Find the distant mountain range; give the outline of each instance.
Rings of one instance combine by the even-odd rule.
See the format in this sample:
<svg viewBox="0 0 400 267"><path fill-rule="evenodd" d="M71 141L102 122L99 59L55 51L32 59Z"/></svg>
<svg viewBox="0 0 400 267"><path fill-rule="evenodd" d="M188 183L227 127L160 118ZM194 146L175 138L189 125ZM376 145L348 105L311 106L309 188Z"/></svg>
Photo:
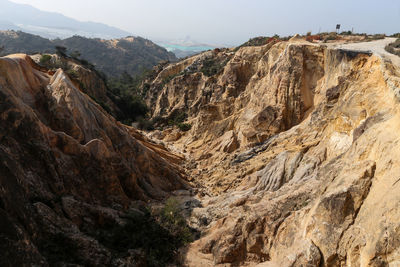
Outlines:
<svg viewBox="0 0 400 267"><path fill-rule="evenodd" d="M83 22L70 18L58 13L42 11L31 6L30 5L20 4L5 0L0 0L0 30L19 30L38 35L51 39L58 38L67 38L76 35L88 37L110 39L128 36L132 34L123 30L100 23L90 22Z"/></svg>
<svg viewBox="0 0 400 267"><path fill-rule="evenodd" d="M186 45L178 43L172 43L162 42L157 44L165 48L169 51L175 54L177 58L182 58L194 55L202 52L208 50L213 49L216 47L209 45L198 44L196 45Z"/></svg>
<svg viewBox="0 0 400 267"><path fill-rule="evenodd" d="M159 46L149 40L139 37L130 37L108 40L96 38L88 38L79 36L75 36L65 39L56 39L52 40L19 31L0 31L0 46L2 54L25 53L29 54L44 53L52 54L56 52L55 46L62 46L67 48L67 53L80 54L80 58L86 60L95 65L97 69L103 72L110 77L116 77L126 72L132 76L140 74L145 70L150 69L162 61L174 61L177 59L174 54Z"/></svg>
<svg viewBox="0 0 400 267"><path fill-rule="evenodd" d="M161 46L165 48L169 51L174 53L178 58L182 58L196 54L200 53L201 52L219 47L223 47L225 45L214 45L201 43L194 40L189 36L187 36L187 37L183 39L173 40L155 40L156 43Z"/></svg>
<svg viewBox="0 0 400 267"><path fill-rule="evenodd" d="M42 11L29 5L16 3L6 0L0 0L0 30L8 30L21 31L50 39L55 39L59 38L64 39L76 36L82 36L90 38L112 39L116 38L120 38L133 35L130 33L122 30L102 23L88 22L82 22L65 16L59 13ZM189 36L181 40L160 40L155 42L173 53L179 58L190 56L216 47L215 45L204 44L194 41Z"/></svg>

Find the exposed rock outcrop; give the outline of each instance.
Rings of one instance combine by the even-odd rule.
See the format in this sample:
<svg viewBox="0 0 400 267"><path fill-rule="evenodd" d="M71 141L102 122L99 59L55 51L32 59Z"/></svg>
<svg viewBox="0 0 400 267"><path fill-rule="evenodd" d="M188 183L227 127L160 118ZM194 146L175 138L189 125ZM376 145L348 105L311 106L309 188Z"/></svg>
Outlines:
<svg viewBox="0 0 400 267"><path fill-rule="evenodd" d="M42 71L28 56L21 54L0 58L0 236L0 266L45 266L57 264L78 264L92 266L107 266L125 264L125 266L138 265L137 254L121 255L104 246L98 239L98 230L104 227L121 224L123 220L123 215L134 206L134 201L146 201L165 198L171 191L188 188L181 172L177 165L181 159L173 155L160 145L156 145L133 129L120 124L89 97L81 92L61 69L52 75Z"/></svg>
<svg viewBox="0 0 400 267"><path fill-rule="evenodd" d="M158 129L146 137L136 130L118 123L86 95L60 70L53 74L45 73L25 55L15 55L0 59L0 214L0 249L8 254L0 259L0 265L30 265L67 264L119 266L139 266L146 256L142 251L130 250L120 254L106 245L104 239L109 240L108 224L122 224L128 211L140 213L137 207L140 203L169 196L170 191L189 188L183 178L183 166L197 195L193 196L186 191L175 191L190 226L202 233L199 238L179 251L182 264L189 266L394 266L400 265L399 196L400 148L399 65L377 52L348 50L344 45L309 43L298 37L287 42L274 42L261 46L209 51L174 64L159 67L152 78L142 83L154 120L170 124L189 123L186 133L173 126ZM358 45L375 47L376 43ZM65 255L73 255L73 262Z"/></svg>
<svg viewBox="0 0 400 267"><path fill-rule="evenodd" d="M41 66L40 70L44 72L48 72L48 74L53 75L55 71L53 70L60 68L64 70L73 83L75 87L92 98L97 103L101 105L105 110L116 118L121 117L122 112L118 106L118 97L113 94L107 86L105 77L100 74L96 69L87 65L85 66L78 60L72 58L62 57L58 55L46 55L48 58L46 62L41 62L44 56L40 54L36 54L30 56L34 62Z"/></svg>
<svg viewBox="0 0 400 267"><path fill-rule="evenodd" d="M399 189L399 117L398 83L399 67L369 52L356 52L297 40L257 47L245 47L235 51L208 52L168 67L168 76L175 74L173 79L164 84L160 83L163 70L151 85L148 100L152 107L154 116L170 116L174 110L187 111L188 121L194 127L174 142L174 147L181 150L193 163L186 165L193 179L204 188L201 207L193 209L189 222L205 233L183 252L186 266L395 266L399 264ZM200 67L204 57L222 57L230 58L223 70L209 77L198 71L187 73L182 71L198 60ZM167 142L170 129L152 135Z"/></svg>

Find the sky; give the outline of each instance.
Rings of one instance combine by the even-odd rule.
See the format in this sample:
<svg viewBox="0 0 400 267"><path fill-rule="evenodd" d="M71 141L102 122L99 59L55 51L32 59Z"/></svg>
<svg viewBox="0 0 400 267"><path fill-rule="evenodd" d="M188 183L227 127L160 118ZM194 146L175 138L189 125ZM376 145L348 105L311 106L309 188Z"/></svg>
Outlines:
<svg viewBox="0 0 400 267"><path fill-rule="evenodd" d="M11 0L17 3L29 4L42 10L61 13L78 20L100 22L117 27L137 35L157 41L183 39L189 36L198 42L219 45L238 45L252 37L278 34L282 36L292 35L296 33L304 34L310 31L314 33L321 31L334 31L336 24L341 24L343 30L354 30L360 33L384 33L391 34L400 31L400 0L55 0Z"/></svg>

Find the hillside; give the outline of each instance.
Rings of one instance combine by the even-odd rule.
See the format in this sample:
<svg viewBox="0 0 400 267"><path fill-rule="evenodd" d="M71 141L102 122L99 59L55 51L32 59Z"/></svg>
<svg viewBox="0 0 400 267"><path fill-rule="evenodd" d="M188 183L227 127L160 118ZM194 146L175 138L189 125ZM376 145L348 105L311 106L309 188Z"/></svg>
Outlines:
<svg viewBox="0 0 400 267"><path fill-rule="evenodd" d="M0 58L0 189L0 232L1 266L61 266L65 265L98 266L135 266L141 262L150 266L160 266L173 255L178 237L161 227L161 222L151 218L144 203L169 197L175 190L188 188L182 172L177 166L182 159L170 153L163 147L152 142L133 129L119 123L79 89L62 69L54 73L46 73L26 55L19 54ZM149 239L163 245L149 244Z"/></svg>
<svg viewBox="0 0 400 267"><path fill-rule="evenodd" d="M133 76L140 74L145 70L150 69L162 61L175 61L176 59L174 54L146 39L139 37L129 37L118 39L109 40L89 39L82 37L75 36L70 38L55 42L59 45L65 46L72 51L80 51L82 57L91 62L100 70L110 76L117 76L125 72Z"/></svg>
<svg viewBox="0 0 400 267"><path fill-rule="evenodd" d="M154 130L145 133L119 123L92 99L111 96L97 91L90 69L76 71L86 75L76 76L71 71L83 67L75 62L68 62L69 68L51 71L37 64L28 55L20 54L0 58L0 226L1 266L205 266L209 267L396 266L400 263L400 182L400 58L385 51L385 47L397 39L390 38L369 42L350 37L324 43L297 36L289 39L257 39L241 47L230 49L214 49L178 62L158 65L140 86L149 108Z"/></svg>
<svg viewBox="0 0 400 267"><path fill-rule="evenodd" d="M133 76L140 75L145 69L150 69L161 61L172 61L176 60L174 54L148 40L138 37L130 37L110 40L94 39L76 36L62 40L58 39L52 40L47 39L34 35L18 31L0 31L0 47L3 47L2 54L23 53L31 54L36 53L55 53L55 46L65 46L70 54L76 51L80 52L80 57L94 64L97 69L103 72L109 77L118 76L125 72Z"/></svg>
<svg viewBox="0 0 400 267"><path fill-rule="evenodd" d="M398 173L400 169L399 155L399 118L400 65L397 58L384 51L384 47L395 39L349 44L342 40L328 43L312 43L298 36L288 41L274 40L268 44L249 43L241 48L209 51L163 68L143 84L157 131L148 134L187 157L186 169L193 185L201 191L198 196L202 205L192 210L188 219L191 225L204 234L184 251L184 261L187 266L396 266L399 261L399 193ZM183 132L180 128L182 124L190 125Z"/></svg>

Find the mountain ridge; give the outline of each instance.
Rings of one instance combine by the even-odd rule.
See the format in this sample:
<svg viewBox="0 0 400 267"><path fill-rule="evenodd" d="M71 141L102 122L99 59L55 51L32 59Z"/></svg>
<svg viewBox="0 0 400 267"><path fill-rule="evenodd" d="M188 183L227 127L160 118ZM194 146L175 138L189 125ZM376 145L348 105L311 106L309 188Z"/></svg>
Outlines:
<svg viewBox="0 0 400 267"><path fill-rule="evenodd" d="M48 38L66 38L77 34L84 35L87 37L112 38L118 38L130 35L132 34L130 33L102 23L94 22L83 22L70 18L59 13L43 11L26 4L20 4L5 0L0 0L0 16L2 21L8 21L9 26L15 25L19 29ZM46 32L45 27L54 32L52 33ZM1 28L3 30L8 30L10 29ZM37 26L34 28L28 26L30 26ZM37 27L43 27L43 29L38 28ZM2 25L0 22L0 28Z"/></svg>
<svg viewBox="0 0 400 267"><path fill-rule="evenodd" d="M112 77L118 76L126 72L132 76L136 76L158 64L161 61L175 61L176 58L174 54L148 40L141 37L127 37L108 40L96 38L90 38L79 36L75 36L64 39L60 39L50 40L43 37L22 32L8 31L0 31L0 47L3 47L2 54L26 53L30 54L35 53L56 53L55 46L65 46L70 54L76 51L80 52L80 57L95 65L97 69L103 72L108 76Z"/></svg>

